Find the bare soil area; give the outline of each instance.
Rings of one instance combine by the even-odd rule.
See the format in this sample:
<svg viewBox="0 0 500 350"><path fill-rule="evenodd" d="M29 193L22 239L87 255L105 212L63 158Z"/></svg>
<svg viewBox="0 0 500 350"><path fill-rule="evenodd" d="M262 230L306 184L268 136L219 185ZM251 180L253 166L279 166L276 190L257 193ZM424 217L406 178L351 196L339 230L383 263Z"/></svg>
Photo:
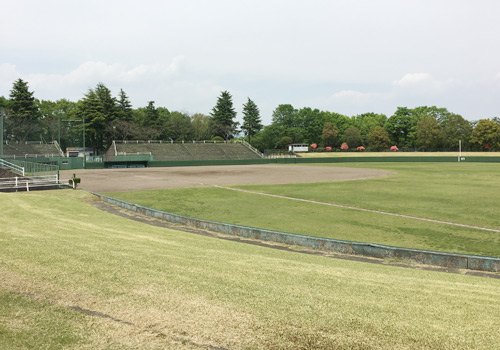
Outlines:
<svg viewBox="0 0 500 350"><path fill-rule="evenodd" d="M81 179L80 188L96 192L113 192L202 186L221 185L270 184L308 183L365 179L388 175L393 173L387 171L371 169L362 169L338 167L328 167L281 165L266 164L264 165L238 165L148 168L110 169L93 169L62 171L60 175L62 181L67 182L74 174Z"/></svg>
<svg viewBox="0 0 500 350"><path fill-rule="evenodd" d="M21 175L18 175L7 169L1 168L0 169L0 178L7 178L18 177Z"/></svg>

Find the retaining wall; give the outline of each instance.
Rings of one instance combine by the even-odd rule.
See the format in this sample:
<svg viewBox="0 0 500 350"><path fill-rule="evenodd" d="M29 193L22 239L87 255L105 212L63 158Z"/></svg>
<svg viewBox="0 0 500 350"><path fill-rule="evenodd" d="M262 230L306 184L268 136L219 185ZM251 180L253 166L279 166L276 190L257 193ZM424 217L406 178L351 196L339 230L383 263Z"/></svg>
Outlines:
<svg viewBox="0 0 500 350"><path fill-rule="evenodd" d="M466 269L495 272L500 272L500 258L459 254L395 247L368 243L339 240L295 234L249 227L199 219L166 212L142 206L107 196L97 193L93 193L104 201L141 214L174 223L226 234L262 240L282 243L336 252L345 254L358 255L387 259L397 259L409 262L459 269Z"/></svg>

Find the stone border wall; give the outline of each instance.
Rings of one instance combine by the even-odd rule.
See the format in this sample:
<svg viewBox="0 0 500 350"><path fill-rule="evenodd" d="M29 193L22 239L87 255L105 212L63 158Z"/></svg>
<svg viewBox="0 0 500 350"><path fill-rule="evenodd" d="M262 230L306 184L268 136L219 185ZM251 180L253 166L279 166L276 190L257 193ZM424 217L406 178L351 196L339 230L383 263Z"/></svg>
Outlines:
<svg viewBox="0 0 500 350"><path fill-rule="evenodd" d="M387 259L397 259L409 262L458 269L465 269L494 272L500 272L500 258L492 257L460 254L405 248L368 243L347 241L302 235L256 228L218 222L190 217L162 211L146 207L107 196L98 193L90 192L106 202L147 216L164 220L170 222L198 228L210 231L260 240L269 241L347 254Z"/></svg>

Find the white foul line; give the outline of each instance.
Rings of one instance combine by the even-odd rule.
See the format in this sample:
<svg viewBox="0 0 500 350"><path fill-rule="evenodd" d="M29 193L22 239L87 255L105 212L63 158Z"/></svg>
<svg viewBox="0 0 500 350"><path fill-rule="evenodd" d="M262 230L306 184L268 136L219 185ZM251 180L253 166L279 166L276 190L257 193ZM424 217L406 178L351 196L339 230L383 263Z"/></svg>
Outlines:
<svg viewBox="0 0 500 350"><path fill-rule="evenodd" d="M460 227L480 230L492 232L500 233L500 229L495 229L476 226L444 221L413 216L403 214L399 214L387 212L376 210L367 209L345 205L332 203L322 202L279 195L265 193L247 190L216 185L211 185L214 187L229 190L259 195L291 200L309 203L329 206L353 210L373 213L392 216L435 223L455 226Z"/></svg>

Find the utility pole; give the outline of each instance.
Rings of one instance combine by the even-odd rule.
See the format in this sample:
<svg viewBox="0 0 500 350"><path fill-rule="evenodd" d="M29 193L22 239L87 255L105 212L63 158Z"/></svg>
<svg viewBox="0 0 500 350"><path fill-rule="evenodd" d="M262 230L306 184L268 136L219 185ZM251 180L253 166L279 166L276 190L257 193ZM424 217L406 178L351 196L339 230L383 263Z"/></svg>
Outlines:
<svg viewBox="0 0 500 350"><path fill-rule="evenodd" d="M461 140L459 140L459 153L458 162L462 161L461 160L461 147L462 149L461 144Z"/></svg>
<svg viewBox="0 0 500 350"><path fill-rule="evenodd" d="M83 115L83 120L82 118L83 124L83 157L83 169L87 168L86 167L86 156L85 139L85 115Z"/></svg>

